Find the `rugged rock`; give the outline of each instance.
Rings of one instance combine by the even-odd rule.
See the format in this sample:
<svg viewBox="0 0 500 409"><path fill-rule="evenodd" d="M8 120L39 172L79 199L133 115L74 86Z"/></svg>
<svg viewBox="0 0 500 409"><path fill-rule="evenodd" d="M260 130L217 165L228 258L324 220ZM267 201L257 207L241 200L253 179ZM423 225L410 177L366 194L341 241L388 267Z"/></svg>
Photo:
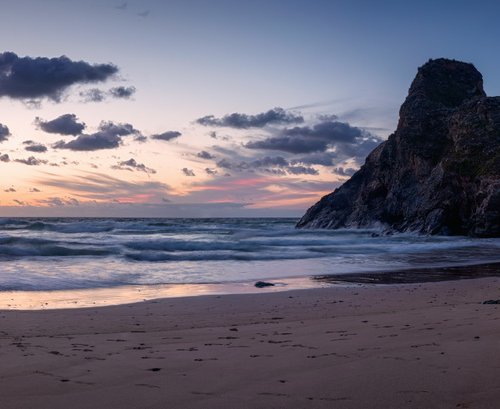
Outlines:
<svg viewBox="0 0 500 409"><path fill-rule="evenodd" d="M487 300L482 303L483 304L491 304L493 305L500 304L500 300Z"/></svg>
<svg viewBox="0 0 500 409"><path fill-rule="evenodd" d="M396 130L389 138L370 153L364 165L343 185L311 207L298 223L296 227L321 228L367 227L380 225L391 231L414 231L432 234L465 235L492 237L500 237L500 97L487 97L483 89L482 76L472 64L446 59L435 59L419 68L408 95L400 110L400 119Z"/></svg>
<svg viewBox="0 0 500 409"><path fill-rule="evenodd" d="M260 281L258 281L253 285L258 288L263 288L273 286L275 286L275 284L268 282Z"/></svg>

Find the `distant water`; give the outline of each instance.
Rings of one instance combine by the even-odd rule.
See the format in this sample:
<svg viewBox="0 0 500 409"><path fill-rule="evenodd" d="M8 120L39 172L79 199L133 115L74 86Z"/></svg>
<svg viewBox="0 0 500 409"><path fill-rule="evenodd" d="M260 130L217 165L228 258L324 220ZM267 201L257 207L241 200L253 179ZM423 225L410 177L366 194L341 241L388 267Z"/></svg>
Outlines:
<svg viewBox="0 0 500 409"><path fill-rule="evenodd" d="M45 290L114 287L118 286L181 283L221 283L300 276L350 273L433 266L472 264L484 262L500 261L500 239L474 239L462 237L429 237L412 234L399 234L388 236L376 236L373 230L298 230L294 228L297 219L262 218L258 219L134 219L0 218L0 290Z"/></svg>

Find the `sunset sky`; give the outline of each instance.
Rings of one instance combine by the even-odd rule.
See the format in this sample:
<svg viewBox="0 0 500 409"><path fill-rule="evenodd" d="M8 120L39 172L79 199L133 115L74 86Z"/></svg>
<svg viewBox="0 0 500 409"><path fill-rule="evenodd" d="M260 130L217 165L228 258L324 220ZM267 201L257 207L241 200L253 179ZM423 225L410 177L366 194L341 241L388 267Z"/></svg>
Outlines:
<svg viewBox="0 0 500 409"><path fill-rule="evenodd" d="M2 23L0 27L0 162L1 173L0 216L201 216L299 216L318 199L346 180L363 162L366 155L395 129L399 107L418 68L430 58L447 57L474 63L483 74L487 95L500 95L499 27L500 3L484 1L298 1L290 0L216 1L154 1L0 0Z"/></svg>

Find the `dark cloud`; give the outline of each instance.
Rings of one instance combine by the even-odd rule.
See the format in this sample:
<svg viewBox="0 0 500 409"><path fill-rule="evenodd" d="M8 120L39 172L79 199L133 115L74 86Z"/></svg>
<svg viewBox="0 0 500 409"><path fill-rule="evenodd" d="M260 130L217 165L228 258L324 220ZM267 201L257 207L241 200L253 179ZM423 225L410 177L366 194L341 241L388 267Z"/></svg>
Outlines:
<svg viewBox="0 0 500 409"><path fill-rule="evenodd" d="M304 122L304 118L300 115L288 112L281 108L277 107L266 112L255 115L251 115L238 113L232 113L221 118L217 118L212 115L205 116L196 120L197 123L206 126L228 127L240 129L257 128L261 128L267 125L278 124L287 124L300 123Z"/></svg>
<svg viewBox="0 0 500 409"><path fill-rule="evenodd" d="M8 154L0 154L0 161L3 162L10 162L10 158Z"/></svg>
<svg viewBox="0 0 500 409"><path fill-rule="evenodd" d="M122 99L128 99L134 95L137 89L133 86L127 87L122 86L118 86L118 87L111 88L109 91L109 95L115 98Z"/></svg>
<svg viewBox="0 0 500 409"><path fill-rule="evenodd" d="M26 149L24 150L32 152L43 153L47 151L47 147L45 145L36 143L32 143L34 144L30 144L24 148Z"/></svg>
<svg viewBox="0 0 500 409"><path fill-rule="evenodd" d="M83 102L101 102L105 100L106 96L105 92L101 90L96 88L93 88L88 90L82 91L78 94L83 98Z"/></svg>
<svg viewBox="0 0 500 409"><path fill-rule="evenodd" d="M208 152L203 150L204 151L200 151L202 152L197 153L197 157L203 159L210 160L216 158L213 155Z"/></svg>
<svg viewBox="0 0 500 409"><path fill-rule="evenodd" d="M181 170L185 176L193 177L196 176L193 170L192 169L184 168L182 169Z"/></svg>
<svg viewBox="0 0 500 409"><path fill-rule="evenodd" d="M318 116L317 114L317 119L322 122L336 121L339 119L337 115L333 114L319 114Z"/></svg>
<svg viewBox="0 0 500 409"><path fill-rule="evenodd" d="M265 167L277 166L278 167L285 167L289 165L288 161L282 157L280 156L276 156L278 157L266 157L259 159L253 161L249 163L250 167L254 168Z"/></svg>
<svg viewBox="0 0 500 409"><path fill-rule="evenodd" d="M383 141L377 137L371 135L358 139L355 144L349 143L338 143L334 145L335 151L315 152L296 158L291 159L291 164L334 166L334 161L337 163L341 162L349 158L353 158L356 164L360 166L364 161L367 155Z"/></svg>
<svg viewBox="0 0 500 409"><path fill-rule="evenodd" d="M165 132L160 134L156 134L151 136L151 139L166 141L169 141L173 139L177 138L182 135L181 132L175 131L167 131Z"/></svg>
<svg viewBox="0 0 500 409"><path fill-rule="evenodd" d="M370 132L381 132L388 133L391 129L392 128L382 127L377 127L373 126L371 127L364 126L363 129Z"/></svg>
<svg viewBox="0 0 500 409"><path fill-rule="evenodd" d="M39 109L42 107L42 103L41 100L29 99L27 100L23 100L22 103L29 109L36 110L34 109Z"/></svg>
<svg viewBox="0 0 500 409"><path fill-rule="evenodd" d="M2 142L6 141L11 134L9 128L6 126L2 124L0 124L0 142Z"/></svg>
<svg viewBox="0 0 500 409"><path fill-rule="evenodd" d="M309 166L293 165L287 160L280 156L274 157L266 157L250 161L246 161L232 162L226 158L222 159L216 163L219 168L233 170L239 172L249 171L251 172L257 170L278 176L284 176L288 174L293 175L318 175L319 173L317 170Z"/></svg>
<svg viewBox="0 0 500 409"><path fill-rule="evenodd" d="M78 117L74 114L64 114L54 119L49 121L44 121L38 117L34 120L38 128L48 133L58 134L63 135L71 135L75 136L82 133L86 126L84 122L78 122Z"/></svg>
<svg viewBox="0 0 500 409"><path fill-rule="evenodd" d="M5 189L4 192L11 193L16 192L16 190L12 187Z"/></svg>
<svg viewBox="0 0 500 409"><path fill-rule="evenodd" d="M213 139L216 139L225 141L229 141L231 138L230 136L226 135L219 135L216 131L212 131L207 134Z"/></svg>
<svg viewBox="0 0 500 409"><path fill-rule="evenodd" d="M129 99L136 93L136 88L133 86L126 87L122 86L117 86L119 87L114 87L106 91L97 88L93 88L83 91L82 90L79 94L81 98L82 96L83 102L103 102L109 97L117 99Z"/></svg>
<svg viewBox="0 0 500 409"><path fill-rule="evenodd" d="M297 127L281 130L279 135L266 138L264 140L248 142L245 146L251 149L274 150L282 151L296 154L318 152L326 151L328 147L341 143L355 144L358 138L364 136L362 130L345 123L334 121L328 121L319 123L313 126Z"/></svg>
<svg viewBox="0 0 500 409"><path fill-rule="evenodd" d="M381 143L382 139L362 129L346 123L328 120L307 126L280 129L274 128L267 128L270 136L263 140L249 142L245 145L233 145L229 147L215 145L210 148L219 156L216 164L219 169L231 170L239 173L249 172L266 173L278 176L289 175L307 175L314 176L319 174L319 170L313 165L319 165L331 168L350 161L352 169L356 168L375 147ZM269 151L278 150L287 153L282 156L266 156L262 158L252 158L259 150ZM245 153L241 150L241 146L248 149Z"/></svg>
<svg viewBox="0 0 500 409"><path fill-rule="evenodd" d="M43 164L47 164L49 162L46 160L38 159L33 156L28 157L30 158L24 159L16 159L13 161L17 162L22 163L26 165L33 166L38 166Z"/></svg>
<svg viewBox="0 0 500 409"><path fill-rule="evenodd" d="M377 137L371 135L365 139L360 140L355 144L338 144L337 149L338 153L343 155L345 157L355 157L356 163L361 164L363 163L367 155L383 141Z"/></svg>
<svg viewBox="0 0 500 409"><path fill-rule="evenodd" d="M99 126L100 131L118 135L118 136L139 135L140 131L134 128L132 124L126 123L115 123L111 121L103 121Z"/></svg>
<svg viewBox="0 0 500 409"><path fill-rule="evenodd" d="M217 162L217 166L220 168L238 171L252 170L253 169L275 167L284 167L289 166L289 162L281 156L275 157L266 157L259 159L251 161L244 160L236 162L233 162L225 158L222 159Z"/></svg>
<svg viewBox="0 0 500 409"><path fill-rule="evenodd" d="M136 138L142 136L141 133L130 124L126 123L117 123L102 121L97 132L93 134L82 134L70 142L60 141L57 142L52 146L56 149L67 149L75 151L92 151L104 149L113 149L119 147L123 142L122 136L135 136Z"/></svg>
<svg viewBox="0 0 500 409"><path fill-rule="evenodd" d="M38 203L50 206L51 207L72 206L76 206L80 205L80 203L77 199L73 198L72 198L51 197L42 200L38 200Z"/></svg>
<svg viewBox="0 0 500 409"><path fill-rule="evenodd" d="M225 169L230 169L228 170L235 169L240 169L244 167L240 164L245 164L246 162L235 163L225 158L223 158L217 162L217 167Z"/></svg>
<svg viewBox="0 0 500 409"><path fill-rule="evenodd" d="M298 175L317 175L319 174L318 170L315 169L311 167L299 166L290 166L286 168L286 170L289 174Z"/></svg>
<svg viewBox="0 0 500 409"><path fill-rule="evenodd" d="M353 175L356 171L356 169L352 168L336 167L338 168L334 168L332 173L336 174L340 176L349 177Z"/></svg>
<svg viewBox="0 0 500 409"><path fill-rule="evenodd" d="M215 169L209 168L205 168L205 171L207 175L209 175L214 176L218 174L217 170Z"/></svg>
<svg viewBox="0 0 500 409"><path fill-rule="evenodd" d="M140 163L138 163L135 159L131 158L131 159L124 161L119 162L117 165L112 166L113 169L134 171L133 170L144 172L148 174L155 174L156 170L153 169L145 166L144 164Z"/></svg>
<svg viewBox="0 0 500 409"><path fill-rule="evenodd" d="M144 17L144 18L149 16L150 12L149 10L147 10L137 13L138 16L143 17Z"/></svg>
<svg viewBox="0 0 500 409"><path fill-rule="evenodd" d="M30 188L29 191L31 193L37 193L42 191L37 188Z"/></svg>
<svg viewBox="0 0 500 409"><path fill-rule="evenodd" d="M110 78L118 72L118 68L112 64L92 64L82 61L73 61L64 56L54 58L38 57L20 57L12 52L0 53L0 96L26 100L33 99L48 98L54 101L59 102L63 93L72 85L102 82Z"/></svg>
<svg viewBox="0 0 500 409"><path fill-rule="evenodd" d="M70 165L70 164L74 165L78 165L80 163L76 161L68 162L66 159L68 158L63 158L63 160L59 163L62 165Z"/></svg>
<svg viewBox="0 0 500 409"><path fill-rule="evenodd" d="M318 152L314 153L300 157L292 159L291 163L295 165L296 164L314 165L333 166L333 160L339 155L335 152Z"/></svg>
<svg viewBox="0 0 500 409"><path fill-rule="evenodd" d="M314 140L308 141L307 138L299 137L280 136L276 137L265 138L264 140L248 142L245 146L250 149L271 150L275 150L297 154L298 153L305 153L325 150L328 144L328 143L323 140Z"/></svg>
<svg viewBox="0 0 500 409"><path fill-rule="evenodd" d="M266 168L262 169L263 172L277 176L285 176L287 175L286 171L280 168Z"/></svg>
<svg viewBox="0 0 500 409"><path fill-rule="evenodd" d="M84 134L71 141L67 142L61 140L52 145L54 149L67 149L75 151L93 151L97 150L118 148L122 143L122 139L120 136L113 134L108 134L104 132L96 132L98 133L87 135Z"/></svg>
<svg viewBox="0 0 500 409"><path fill-rule="evenodd" d="M142 135L136 135L134 138L135 141L137 142L144 143L146 142L148 138L145 136L141 134Z"/></svg>

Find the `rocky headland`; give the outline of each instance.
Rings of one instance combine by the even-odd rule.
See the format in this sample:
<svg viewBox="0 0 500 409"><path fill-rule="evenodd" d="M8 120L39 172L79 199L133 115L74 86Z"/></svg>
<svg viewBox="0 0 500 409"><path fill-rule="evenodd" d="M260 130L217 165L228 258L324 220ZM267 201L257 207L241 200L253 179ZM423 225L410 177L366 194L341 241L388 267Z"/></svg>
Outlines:
<svg viewBox="0 0 500 409"><path fill-rule="evenodd" d="M412 231L430 234L463 235L486 237L500 237L500 97L487 97L483 89L482 76L472 64L442 58L429 61L421 67L412 83L407 97L400 109L399 123L395 132L369 154L364 165L344 184L312 206L298 223L296 227L315 228L332 228L383 226L386 231Z"/></svg>

